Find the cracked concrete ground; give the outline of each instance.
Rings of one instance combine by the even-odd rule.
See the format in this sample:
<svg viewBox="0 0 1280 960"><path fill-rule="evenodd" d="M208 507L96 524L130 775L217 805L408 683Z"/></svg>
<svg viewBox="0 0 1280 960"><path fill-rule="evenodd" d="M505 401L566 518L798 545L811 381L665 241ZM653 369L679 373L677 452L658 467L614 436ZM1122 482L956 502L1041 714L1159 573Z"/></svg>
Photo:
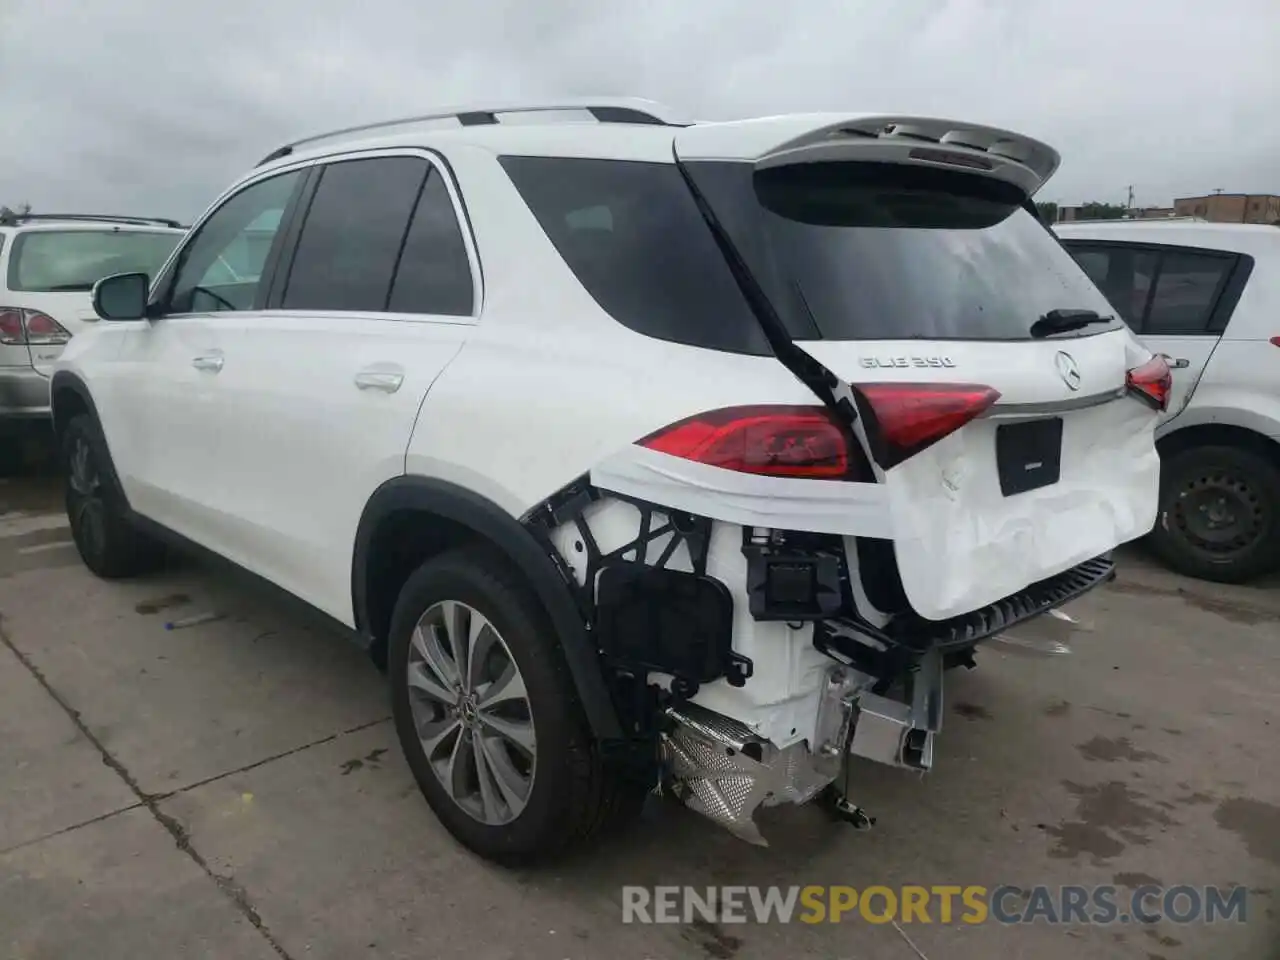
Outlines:
<svg viewBox="0 0 1280 960"><path fill-rule="evenodd" d="M978 670L954 676L934 773L924 778L859 765L856 798L879 818L875 830L859 834L809 808L772 810L762 819L770 849L751 848L679 809L657 802L626 837L548 872L509 872L481 863L455 845L426 809L394 744L381 678L355 649L226 575L189 564L141 581L107 584L86 573L70 545L54 481L0 481L0 957L16 960L178 958L547 958L887 958L1093 958L1271 960L1280 956L1280 593L1275 586L1230 588L1185 581L1127 555L1119 581L1071 605L1076 625L1042 617L1014 637L1065 642L1070 655L1035 658L1011 643L983 650ZM622 885L710 884L997 884L1242 885L1250 888L1247 922L1216 925L1003 926L838 924L637 926L621 924ZM173 631L165 623L211 612L224 617Z"/></svg>

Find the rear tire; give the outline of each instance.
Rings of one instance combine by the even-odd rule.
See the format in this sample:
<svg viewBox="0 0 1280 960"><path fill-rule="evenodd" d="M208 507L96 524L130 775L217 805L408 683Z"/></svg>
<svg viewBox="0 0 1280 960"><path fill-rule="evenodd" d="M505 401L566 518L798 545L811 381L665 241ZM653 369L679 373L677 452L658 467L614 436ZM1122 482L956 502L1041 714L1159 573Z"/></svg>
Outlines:
<svg viewBox="0 0 1280 960"><path fill-rule="evenodd" d="M536 597L504 559L485 549L465 548L440 555L421 566L405 583L393 614L388 651L393 716L400 744L420 789L436 816L457 840L479 856L503 865L525 865L557 859L640 813L646 790L605 770L581 708L556 634ZM458 649L476 652L471 669L460 669L451 640L460 637Z"/></svg>
<svg viewBox="0 0 1280 960"><path fill-rule="evenodd" d="M1160 503L1156 526L1147 539L1152 551L1172 569L1187 576L1221 583L1242 583L1275 570L1280 564L1280 471L1270 460L1250 450L1232 446L1199 446L1166 457L1162 465Z"/></svg>
<svg viewBox="0 0 1280 960"><path fill-rule="evenodd" d="M66 508L73 540L84 563L97 576L107 579L126 578L154 570L163 563L164 546L137 528L129 519L124 497L117 484L103 435L95 418L82 413L71 420L65 431L61 450L66 487Z"/></svg>

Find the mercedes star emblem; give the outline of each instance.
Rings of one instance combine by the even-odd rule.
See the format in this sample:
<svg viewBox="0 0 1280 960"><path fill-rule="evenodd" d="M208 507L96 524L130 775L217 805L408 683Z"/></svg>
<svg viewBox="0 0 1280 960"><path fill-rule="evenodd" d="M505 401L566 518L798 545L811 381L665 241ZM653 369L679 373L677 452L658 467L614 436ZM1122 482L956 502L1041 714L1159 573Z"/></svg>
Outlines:
<svg viewBox="0 0 1280 960"><path fill-rule="evenodd" d="M1072 391L1078 391L1081 383L1081 374L1074 359L1068 353L1059 351L1055 356L1055 365L1059 375L1068 388Z"/></svg>

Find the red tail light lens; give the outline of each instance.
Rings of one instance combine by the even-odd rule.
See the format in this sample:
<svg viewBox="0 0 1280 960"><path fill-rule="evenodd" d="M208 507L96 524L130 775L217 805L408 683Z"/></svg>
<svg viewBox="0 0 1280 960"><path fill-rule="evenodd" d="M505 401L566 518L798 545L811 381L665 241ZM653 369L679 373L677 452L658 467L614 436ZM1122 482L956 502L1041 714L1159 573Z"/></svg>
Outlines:
<svg viewBox="0 0 1280 960"><path fill-rule="evenodd" d="M0 307L0 344L11 345L24 345L26 341L26 334L23 324L22 312L17 309Z"/></svg>
<svg viewBox="0 0 1280 960"><path fill-rule="evenodd" d="M1172 386L1172 376L1169 368L1163 357L1156 355L1140 366L1127 372L1126 385L1130 393L1147 403L1157 410L1163 411L1167 409Z"/></svg>
<svg viewBox="0 0 1280 960"><path fill-rule="evenodd" d="M640 440L639 446L697 462L739 472L778 477L839 480L849 477L851 456L847 433L825 408L819 406L755 405L716 409L675 423Z"/></svg>
<svg viewBox="0 0 1280 960"><path fill-rule="evenodd" d="M870 406L873 425L868 425L868 437L877 450L873 451L884 470L891 468L953 433L989 409L1001 396L993 387L970 384L874 383L852 385Z"/></svg>
<svg viewBox="0 0 1280 960"><path fill-rule="evenodd" d="M66 343L70 338L70 333L53 319L43 312L5 307L0 307L0 343L11 345L39 344L44 345Z"/></svg>
<svg viewBox="0 0 1280 960"><path fill-rule="evenodd" d="M66 343L70 338L70 333L52 318L46 314L38 311L26 311L26 324L28 343L51 344Z"/></svg>

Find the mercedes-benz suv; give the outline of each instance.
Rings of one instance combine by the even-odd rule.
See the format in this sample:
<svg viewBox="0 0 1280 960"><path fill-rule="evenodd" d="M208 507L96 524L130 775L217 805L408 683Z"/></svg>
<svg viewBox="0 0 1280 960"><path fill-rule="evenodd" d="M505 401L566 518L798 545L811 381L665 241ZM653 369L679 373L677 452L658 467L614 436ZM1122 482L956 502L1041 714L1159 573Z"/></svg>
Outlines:
<svg viewBox="0 0 1280 960"><path fill-rule="evenodd" d="M845 788L831 788L851 754L923 771L932 764L946 666L969 663L979 641L1087 591L1113 575L1110 550L1152 528L1159 470L1152 432L1170 387L1166 363L1141 346L1036 214L1030 199L1060 162L1053 149L1024 135L965 122L891 115L819 114L691 124L644 100L452 111L329 134L278 148L220 197L157 275L117 275L96 286L97 329L69 345L53 381L54 416L69 468L68 509L80 555L102 577L132 575L157 562L167 537L196 542L305 600L352 630L388 671L397 732L424 796L447 827L475 852L505 863L549 857L625 819L658 788L752 841L758 806L822 798L855 823L865 816Z"/></svg>

